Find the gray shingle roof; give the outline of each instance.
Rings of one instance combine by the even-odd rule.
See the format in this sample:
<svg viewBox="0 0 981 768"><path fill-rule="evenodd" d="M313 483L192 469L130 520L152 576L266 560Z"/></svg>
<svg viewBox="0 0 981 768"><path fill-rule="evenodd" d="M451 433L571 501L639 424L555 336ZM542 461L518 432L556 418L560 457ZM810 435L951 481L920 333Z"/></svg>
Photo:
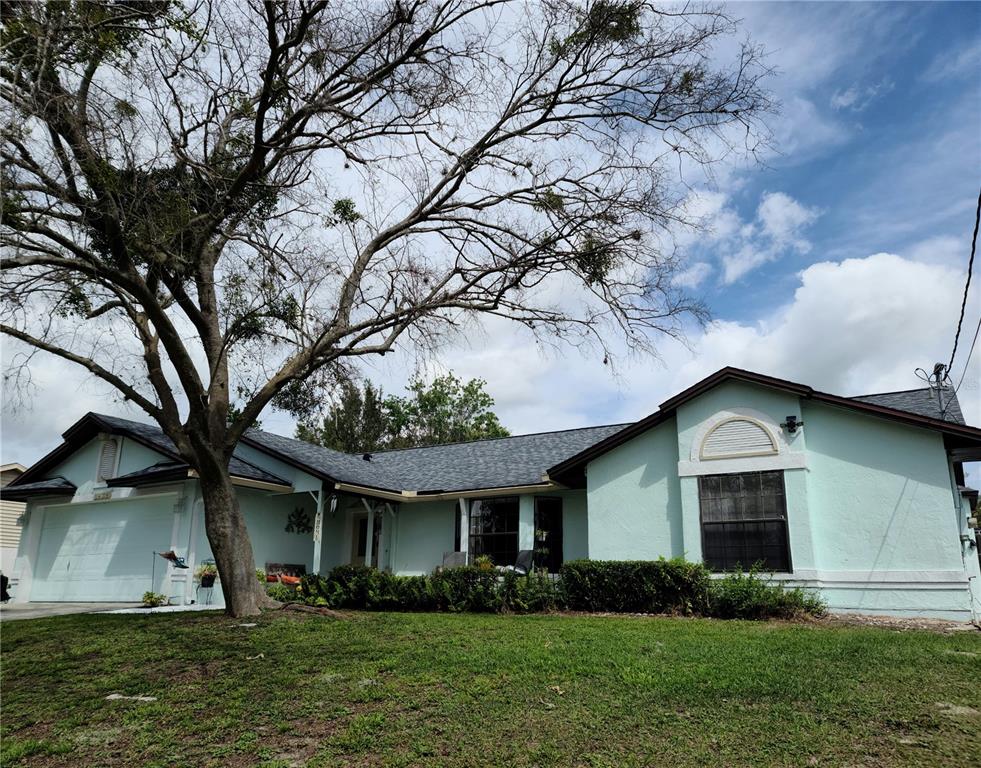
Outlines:
<svg viewBox="0 0 981 768"><path fill-rule="evenodd" d="M941 390L939 394L945 407L944 413L938 400L938 392L929 388L857 396L850 399L891 408L933 418L960 424L966 424L955 393L947 390Z"/></svg>
<svg viewBox="0 0 981 768"><path fill-rule="evenodd" d="M624 428L627 424L618 424L418 448L380 452L373 455L371 463L400 476L404 488L421 492L453 491L526 485L541 483L543 474L551 467Z"/></svg>
<svg viewBox="0 0 981 768"><path fill-rule="evenodd" d="M398 450L376 452L368 462L360 455L352 455L320 447L306 442L256 430L249 431L247 441L321 474L340 482L393 491L409 490L419 492L456 491L524 485L539 483L548 468L627 426L620 424Z"/></svg>
<svg viewBox="0 0 981 768"><path fill-rule="evenodd" d="M259 430L251 430L246 434L245 441L311 471L315 474L331 478L337 481L396 491L404 489L398 476L385 470L373 462L364 461L361 455L349 454L321 447L317 445Z"/></svg>
<svg viewBox="0 0 981 768"><path fill-rule="evenodd" d="M74 494L76 486L61 476L14 486L8 486L0 489L0 498L16 501L42 495L53 495Z"/></svg>
<svg viewBox="0 0 981 768"><path fill-rule="evenodd" d="M168 456L174 458L178 458L176 447L158 426L102 414L92 414L96 419L104 424L110 431L132 436ZM290 485L287 481L233 454L229 464L230 475L246 479L285 485Z"/></svg>

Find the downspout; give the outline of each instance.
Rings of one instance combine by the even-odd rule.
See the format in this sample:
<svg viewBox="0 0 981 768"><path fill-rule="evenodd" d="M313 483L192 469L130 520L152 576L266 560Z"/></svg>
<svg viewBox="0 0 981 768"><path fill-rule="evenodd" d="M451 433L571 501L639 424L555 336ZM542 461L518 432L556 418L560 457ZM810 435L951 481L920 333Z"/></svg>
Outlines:
<svg viewBox="0 0 981 768"><path fill-rule="evenodd" d="M956 532L959 541L961 557L967 584L967 592L972 618L975 622L981 620L981 586L979 582L977 573L972 573L973 567L978 563L977 542L974 536L965 532L968 518L964 514L964 500L959 490L954 470L953 461L948 455L948 463L949 477L955 510Z"/></svg>

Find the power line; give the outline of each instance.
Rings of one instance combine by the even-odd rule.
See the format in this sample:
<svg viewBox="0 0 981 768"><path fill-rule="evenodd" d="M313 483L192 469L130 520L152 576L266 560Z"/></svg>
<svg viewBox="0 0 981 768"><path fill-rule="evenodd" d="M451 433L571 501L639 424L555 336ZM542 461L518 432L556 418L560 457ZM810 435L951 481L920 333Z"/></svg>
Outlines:
<svg viewBox="0 0 981 768"><path fill-rule="evenodd" d="M981 190L979 190L978 204L977 204L975 225L972 238L972 243L964 292L952 351L950 360L943 374L943 379L950 380L949 376L956 354L966 308L973 271L973 265L975 257L978 233L981 222ZM942 405L940 418L944 418L948 408L959 390L966 376L981 327L981 318L978 324L964 366L963 372L946 405ZM938 375L938 391L943 382ZM934 372L942 365L938 363Z"/></svg>
<svg viewBox="0 0 981 768"><path fill-rule="evenodd" d="M979 317L979 321L965 362L964 369L958 382L954 390L954 396L958 392L966 376L977 340L978 340L979 332L981 332L981 317Z"/></svg>
<svg viewBox="0 0 981 768"><path fill-rule="evenodd" d="M951 370L956 353L960 334L965 313L969 289L971 283L979 226L981 223L981 189L979 189L979 194L976 215L976 220L972 240L972 244L968 267L967 277L962 300L962 304L951 356L947 368L948 373Z"/></svg>

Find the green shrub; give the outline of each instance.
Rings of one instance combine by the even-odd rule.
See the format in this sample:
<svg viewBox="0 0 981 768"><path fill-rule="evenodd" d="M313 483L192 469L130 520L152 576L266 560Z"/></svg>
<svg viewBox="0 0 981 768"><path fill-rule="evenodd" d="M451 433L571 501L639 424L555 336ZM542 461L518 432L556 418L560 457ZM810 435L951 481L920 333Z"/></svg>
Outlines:
<svg viewBox="0 0 981 768"><path fill-rule="evenodd" d="M298 602L303 601L303 597L299 594L299 588L295 586L289 586L279 583L269 583L266 587L267 594L273 599L283 603Z"/></svg>
<svg viewBox="0 0 981 768"><path fill-rule="evenodd" d="M560 588L557 581L551 578L547 574L533 573L526 576L521 576L513 572L506 572L498 587L500 605L499 610L511 613L532 613L553 611L560 607Z"/></svg>
<svg viewBox="0 0 981 768"><path fill-rule="evenodd" d="M690 615L703 613L708 605L710 579L708 570L702 565L677 558L669 560L662 558L655 561L612 561L578 560L565 563L561 569L561 586L565 606L572 610L626 613L666 613Z"/></svg>
<svg viewBox="0 0 981 768"><path fill-rule="evenodd" d="M734 572L712 582L710 592L710 602L708 614L717 618L734 619L798 618L807 615L822 615L826 609L824 602L818 595L800 588L786 589L778 583L774 583L770 577L761 577L759 569L755 566L748 573Z"/></svg>
<svg viewBox="0 0 981 768"><path fill-rule="evenodd" d="M506 612L521 613L556 609L558 605L558 589L553 581L544 576L523 577L511 572L504 573L475 566L468 566L443 569L427 576L398 576L362 566L337 566L326 576L306 575L296 593L297 598L309 604L341 609L404 611L479 612Z"/></svg>
<svg viewBox="0 0 981 768"><path fill-rule="evenodd" d="M526 613L563 609L623 613L661 613L755 619L786 618L822 613L825 607L819 597L800 589L785 590L753 569L749 574L735 573L714 581L703 564L663 559L655 561L574 561L564 564L558 581L544 574L520 576L512 571L502 572L479 565L441 569L427 576L399 576L364 566L338 565L325 576L305 575L297 589L271 584L269 594L279 601L299 600L311 605L357 610Z"/></svg>
<svg viewBox="0 0 981 768"><path fill-rule="evenodd" d="M484 568L480 566L464 566L444 569L433 573L429 578L430 593L435 610L454 612L497 612L501 606L497 590L499 573L495 570Z"/></svg>

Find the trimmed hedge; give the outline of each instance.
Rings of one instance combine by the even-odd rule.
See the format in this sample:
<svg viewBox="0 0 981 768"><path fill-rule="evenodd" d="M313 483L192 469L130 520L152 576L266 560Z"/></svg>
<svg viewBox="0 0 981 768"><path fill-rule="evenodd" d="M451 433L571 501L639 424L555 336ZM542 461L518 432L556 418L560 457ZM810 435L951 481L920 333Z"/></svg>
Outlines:
<svg viewBox="0 0 981 768"><path fill-rule="evenodd" d="M335 567L327 576L306 575L295 590L275 584L268 589L271 596L284 602L298 600L309 604L337 609L504 613L529 613L562 609L597 612L693 615L751 619L786 618L824 613L824 605L819 597L800 589L787 590L753 570L748 574L731 574L721 579L712 579L704 565L679 559L662 559L655 561L603 561L577 560L563 564L559 580L537 574L524 576L480 566L446 568L426 576L399 576L368 567L347 565Z"/></svg>
<svg viewBox="0 0 981 768"><path fill-rule="evenodd" d="M710 573L702 564L689 562L679 558L669 560L662 558L655 561L616 561L576 560L565 563L561 569L561 581L566 607L572 610L599 612L631 613L706 614L710 601Z"/></svg>
<svg viewBox="0 0 981 768"><path fill-rule="evenodd" d="M559 605L557 584L543 575L520 576L512 572L501 574L492 569L470 566L444 569L427 576L399 576L363 566L337 566L325 577L310 575L303 577L298 593L301 599L309 604L341 609L405 611L477 612L520 613L554 610Z"/></svg>

